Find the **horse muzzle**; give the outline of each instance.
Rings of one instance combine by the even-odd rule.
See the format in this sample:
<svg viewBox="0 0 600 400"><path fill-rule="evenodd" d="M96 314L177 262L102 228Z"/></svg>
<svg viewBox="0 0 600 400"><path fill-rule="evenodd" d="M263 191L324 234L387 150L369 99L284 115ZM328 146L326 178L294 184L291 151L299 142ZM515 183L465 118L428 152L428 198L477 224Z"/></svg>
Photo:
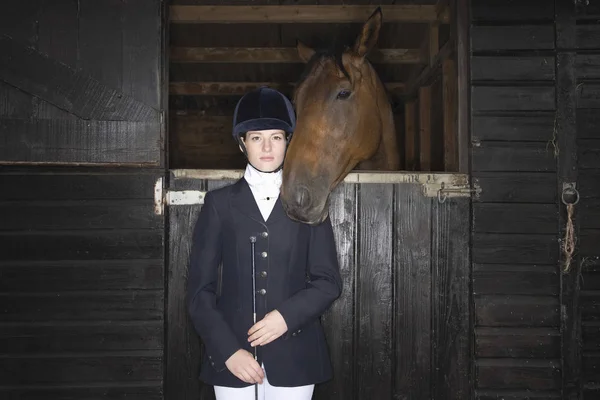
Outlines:
<svg viewBox="0 0 600 400"><path fill-rule="evenodd" d="M288 193L282 197L282 203L285 211L290 218L296 221L313 225L319 224L324 221L328 214L327 203L327 195L324 200L319 199L322 196L315 196L315 192L302 185L297 185Z"/></svg>

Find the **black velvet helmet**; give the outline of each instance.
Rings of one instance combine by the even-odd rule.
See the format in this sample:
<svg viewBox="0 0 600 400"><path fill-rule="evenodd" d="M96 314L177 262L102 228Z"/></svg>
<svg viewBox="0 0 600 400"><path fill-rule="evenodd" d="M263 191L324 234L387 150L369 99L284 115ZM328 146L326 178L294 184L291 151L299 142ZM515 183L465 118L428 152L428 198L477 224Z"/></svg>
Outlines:
<svg viewBox="0 0 600 400"><path fill-rule="evenodd" d="M296 119L292 104L285 95L276 90L266 87L260 87L244 95L237 104L234 112L233 125L233 136L239 142L239 137L249 131L273 129L280 129L286 132L289 140L295 128Z"/></svg>

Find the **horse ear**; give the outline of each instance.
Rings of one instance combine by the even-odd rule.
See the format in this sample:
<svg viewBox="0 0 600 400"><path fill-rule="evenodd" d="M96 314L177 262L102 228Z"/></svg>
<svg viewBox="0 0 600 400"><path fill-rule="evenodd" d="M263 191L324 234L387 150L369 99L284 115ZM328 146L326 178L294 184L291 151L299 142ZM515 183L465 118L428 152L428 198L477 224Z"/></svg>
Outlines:
<svg viewBox="0 0 600 400"><path fill-rule="evenodd" d="M365 57L374 46L377 43L378 37L382 22L382 14L381 7L378 7L364 24L360 33L355 42L353 49L354 54L360 57Z"/></svg>
<svg viewBox="0 0 600 400"><path fill-rule="evenodd" d="M296 45L298 53L299 56L304 63L307 63L313 56L315 54L315 50L306 45L299 40L297 40Z"/></svg>

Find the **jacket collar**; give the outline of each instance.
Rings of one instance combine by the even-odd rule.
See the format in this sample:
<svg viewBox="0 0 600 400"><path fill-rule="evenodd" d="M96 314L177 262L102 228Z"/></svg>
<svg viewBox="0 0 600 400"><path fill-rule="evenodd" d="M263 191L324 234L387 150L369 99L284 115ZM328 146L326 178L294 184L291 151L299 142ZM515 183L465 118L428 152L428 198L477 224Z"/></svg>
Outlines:
<svg viewBox="0 0 600 400"><path fill-rule="evenodd" d="M265 221L260 211L249 186L247 182L243 177L233 185L231 202L233 207L237 209L243 214L260 223L268 226L283 218L287 217L283 208L280 196L279 195L267 221Z"/></svg>

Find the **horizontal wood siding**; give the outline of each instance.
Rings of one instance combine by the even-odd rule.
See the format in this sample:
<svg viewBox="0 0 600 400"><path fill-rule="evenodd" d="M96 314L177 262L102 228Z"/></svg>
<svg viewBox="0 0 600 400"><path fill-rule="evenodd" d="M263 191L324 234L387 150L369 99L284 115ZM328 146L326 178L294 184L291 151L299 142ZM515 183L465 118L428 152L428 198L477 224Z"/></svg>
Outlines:
<svg viewBox="0 0 600 400"><path fill-rule="evenodd" d="M54 399L162 399L164 336L164 280L163 221L153 210L154 184L162 171L142 170L109 170L6 168L0 174L0 269L0 303L3 307L0 326L0 398L13 400Z"/></svg>
<svg viewBox="0 0 600 400"><path fill-rule="evenodd" d="M415 399L427 398L465 400L470 394L468 348L470 340L468 305L468 218L469 200L465 198L450 198L443 204L423 196L421 188L417 184L343 183L333 192L330 208L343 282L343 293L322 318L334 371L334 379L316 387L314 399L361 399L365 398L390 399L394 398ZM169 301L168 354L166 378L166 398L189 399L212 399L214 395L210 387L203 385L196 379L201 348L198 337L188 319L185 304L184 289L191 232L200 208L196 206L169 206ZM231 181L175 178L171 182L171 190L211 190L231 183Z"/></svg>
<svg viewBox="0 0 600 400"><path fill-rule="evenodd" d="M471 108L472 164L473 179L483 192L473 204L473 283L475 322L475 387L477 400L506 399L559 399L561 395L561 352L558 253L558 216L556 174L556 150L554 141L556 78L554 7L551 1L495 1L473 0L472 5Z"/></svg>

